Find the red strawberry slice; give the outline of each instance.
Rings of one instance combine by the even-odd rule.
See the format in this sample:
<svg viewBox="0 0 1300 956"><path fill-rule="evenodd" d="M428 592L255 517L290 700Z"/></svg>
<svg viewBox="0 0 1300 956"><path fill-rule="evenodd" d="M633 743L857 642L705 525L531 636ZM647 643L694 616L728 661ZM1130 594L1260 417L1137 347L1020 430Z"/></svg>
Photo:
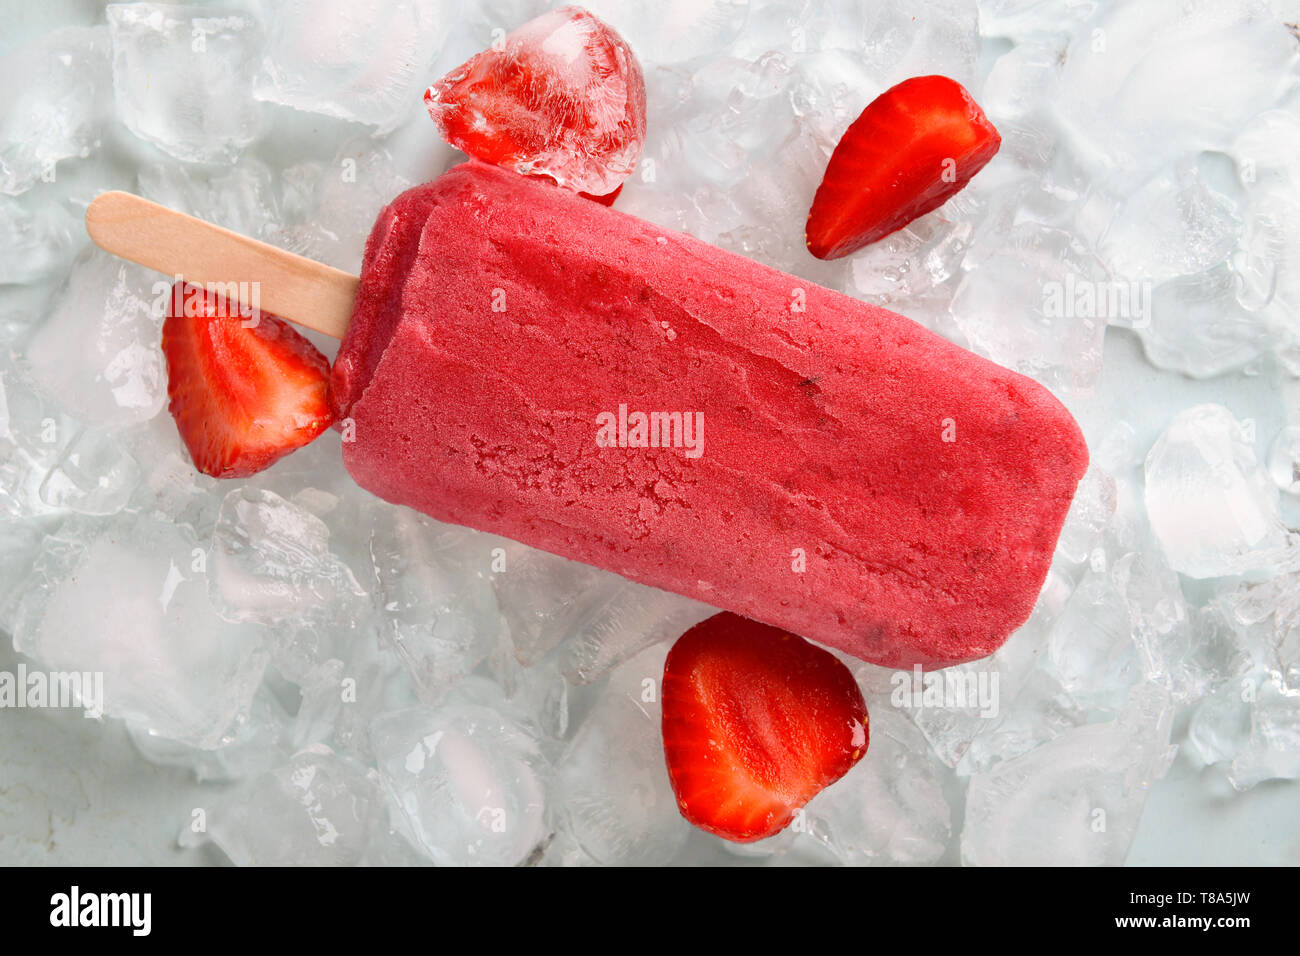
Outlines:
<svg viewBox="0 0 1300 956"><path fill-rule="evenodd" d="M329 373L328 361L311 343L281 319L254 311L241 316L239 307L204 289L179 283L172 289L171 306L163 327L162 346L168 370L169 408L196 469L218 478L245 477L262 470L286 454L312 441L333 422L326 398Z"/></svg>
<svg viewBox="0 0 1300 956"><path fill-rule="evenodd" d="M683 816L694 825L734 842L750 842L774 835L786 827L807 801L846 773L865 753L868 743L868 718L864 699L849 670L828 652L790 633L728 613L719 613L685 632L667 657L662 688L662 727L668 772Z"/></svg>
<svg viewBox="0 0 1300 956"><path fill-rule="evenodd" d="M821 259L838 259L886 236L941 205L962 188L999 151L1001 137L966 89L954 80L938 75L906 79L871 102L836 146L812 204L805 232L809 252Z"/></svg>
<svg viewBox="0 0 1300 956"><path fill-rule="evenodd" d="M645 79L630 47L610 26L579 7L561 7L531 20L438 81L426 93L424 102L446 140L474 157L527 175L546 174L565 187L599 197L610 193L636 168L644 143L646 127Z"/></svg>

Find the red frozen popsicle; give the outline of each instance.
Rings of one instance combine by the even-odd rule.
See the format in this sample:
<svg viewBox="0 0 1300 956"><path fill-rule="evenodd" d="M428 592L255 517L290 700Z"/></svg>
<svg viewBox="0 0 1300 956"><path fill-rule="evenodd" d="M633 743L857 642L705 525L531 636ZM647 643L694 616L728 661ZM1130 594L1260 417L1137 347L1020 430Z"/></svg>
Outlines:
<svg viewBox="0 0 1300 956"><path fill-rule="evenodd" d="M987 656L1028 618L1088 454L1079 427L1043 386L961 349L908 319L505 170L472 161L400 196L380 214L369 239L354 312L334 367L331 400L344 429L343 462L359 485L444 521L480 528L747 616L886 666L945 665Z"/></svg>

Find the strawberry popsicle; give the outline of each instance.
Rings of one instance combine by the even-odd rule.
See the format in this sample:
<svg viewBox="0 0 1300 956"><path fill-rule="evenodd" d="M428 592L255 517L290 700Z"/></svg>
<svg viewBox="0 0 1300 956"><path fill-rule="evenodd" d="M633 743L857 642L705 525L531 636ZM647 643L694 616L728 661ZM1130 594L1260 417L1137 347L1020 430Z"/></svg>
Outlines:
<svg viewBox="0 0 1300 956"><path fill-rule="evenodd" d="M1077 424L1048 390L889 312L506 170L471 161L401 195L381 213L369 238L354 313L332 372L331 401L344 435L343 459L354 480L375 494L445 521L479 528L767 623L885 666L947 665L992 654L1032 611L1088 454Z"/></svg>

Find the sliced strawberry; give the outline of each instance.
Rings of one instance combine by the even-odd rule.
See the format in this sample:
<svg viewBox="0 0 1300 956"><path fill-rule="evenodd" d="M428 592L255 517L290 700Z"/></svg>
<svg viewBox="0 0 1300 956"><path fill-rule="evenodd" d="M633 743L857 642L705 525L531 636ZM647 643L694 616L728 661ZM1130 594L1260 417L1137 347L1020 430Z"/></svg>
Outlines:
<svg viewBox="0 0 1300 956"><path fill-rule="evenodd" d="M326 399L329 371L328 361L311 343L281 319L254 311L246 317L219 295L200 288L179 283L172 289L171 306L163 327L162 346L168 370L169 407L195 467L203 473L222 478L250 476L319 436L333 421Z"/></svg>
<svg viewBox="0 0 1300 956"><path fill-rule="evenodd" d="M865 753L868 743L868 719L864 699L849 670L832 655L795 635L727 613L719 613L685 632L667 657L662 688L662 728L668 772L683 816L694 825L731 841L750 842L777 834L812 797L845 774Z"/></svg>
<svg viewBox="0 0 1300 956"><path fill-rule="evenodd" d="M426 93L424 102L446 141L478 159L526 174L547 174L564 187L598 196L609 194L634 170L644 144L646 125L645 79L628 44L608 25L579 7L561 7L531 20L438 81Z"/></svg>
<svg viewBox="0 0 1300 956"><path fill-rule="evenodd" d="M813 202L805 229L809 252L821 259L840 258L884 237L939 206L959 190L997 153L1002 139L973 98L958 82L943 76L922 76L903 81L874 99L850 127L835 148Z"/></svg>

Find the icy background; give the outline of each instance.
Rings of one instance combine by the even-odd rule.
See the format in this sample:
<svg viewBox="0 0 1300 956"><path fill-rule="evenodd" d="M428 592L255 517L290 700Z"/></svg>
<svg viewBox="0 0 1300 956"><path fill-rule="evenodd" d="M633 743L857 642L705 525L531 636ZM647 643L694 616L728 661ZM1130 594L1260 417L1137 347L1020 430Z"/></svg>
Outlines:
<svg viewBox="0 0 1300 956"><path fill-rule="evenodd" d="M372 498L346 477L333 432L248 482L217 482L192 471L167 412L154 275L90 249L80 219L98 191L122 188L354 272L373 216L389 197L458 161L422 110L423 87L548 5L536 2L335 0L170 6L48 0L7 4L0 54L0 620L0 666L104 671L109 719L97 723L71 711L0 710L0 863L242 863L1085 863L1300 862L1300 551L1293 528L1300 522L1300 104L1296 0L806 0L591 1L642 57L650 95L647 153L617 207L900 312L1055 389L1083 425L1093 456L1035 615L996 657L962 669L999 678L1000 712L894 706L890 672L848 660L869 699L873 739L865 760L809 806L798 830L743 849L691 829L677 814L662 762L656 685L670 641L705 612L697 605L499 539L435 523ZM876 246L835 264L814 261L802 247L802 224L831 147L864 105L895 81L941 71L971 88L1005 138L1001 154L951 203ZM1141 289L1140 308L1051 308L1053 290L1110 290Z"/></svg>

